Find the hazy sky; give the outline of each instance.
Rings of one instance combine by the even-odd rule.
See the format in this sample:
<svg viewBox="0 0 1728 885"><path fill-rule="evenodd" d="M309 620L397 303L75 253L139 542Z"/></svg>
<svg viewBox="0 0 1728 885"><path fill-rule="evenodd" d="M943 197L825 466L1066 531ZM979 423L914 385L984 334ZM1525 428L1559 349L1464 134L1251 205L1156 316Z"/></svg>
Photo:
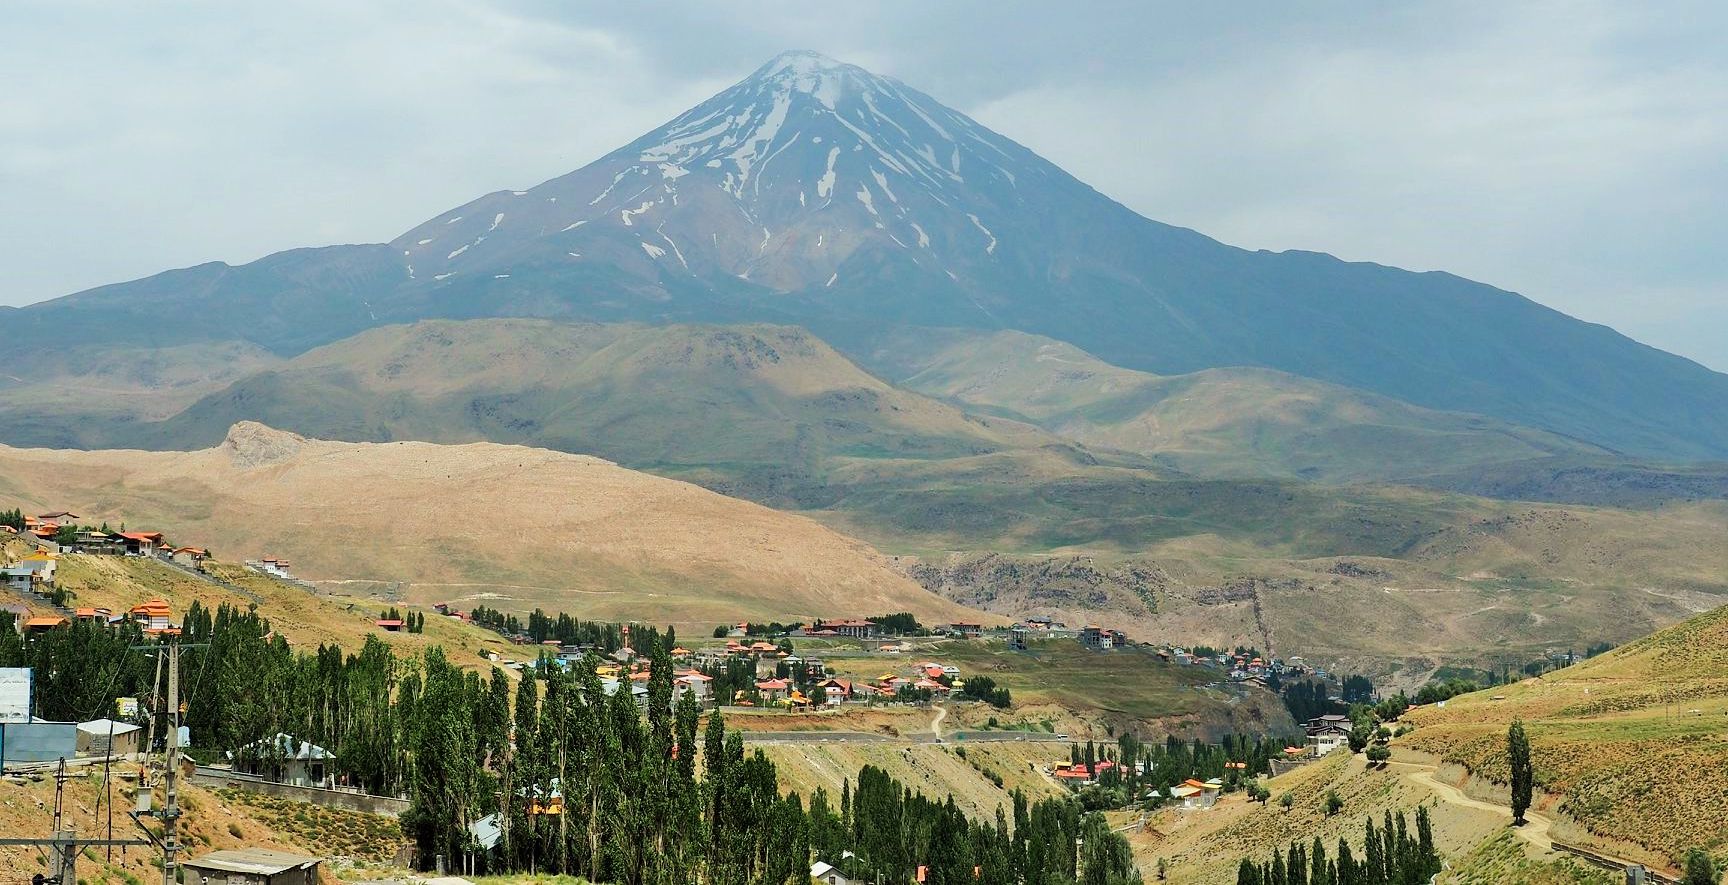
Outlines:
<svg viewBox="0 0 1728 885"><path fill-rule="evenodd" d="M1251 248L1304 248L1418 269L1445 269L1501 286L1726 371L1728 360L1728 3L1430 3L864 2L821 12L811 3L409 1L140 3L16 0L6 5L0 48L0 303L21 304L211 259L240 263L294 245L384 241L441 211L488 191L526 187L587 163L743 76L783 48L810 48L903 80L1025 144L1141 213Z"/></svg>

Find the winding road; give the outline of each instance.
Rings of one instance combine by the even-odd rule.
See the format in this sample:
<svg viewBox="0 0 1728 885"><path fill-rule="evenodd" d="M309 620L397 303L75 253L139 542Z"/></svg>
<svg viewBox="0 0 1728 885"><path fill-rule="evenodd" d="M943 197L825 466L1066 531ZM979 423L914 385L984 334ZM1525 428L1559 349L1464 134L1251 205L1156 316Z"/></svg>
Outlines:
<svg viewBox="0 0 1728 885"><path fill-rule="evenodd" d="M1404 762L1387 762L1389 766L1412 769L1404 774L1405 779L1431 790L1440 800L1450 804L1494 813L1511 820L1511 808L1467 797L1460 789L1435 779L1435 766ZM1545 852L1555 850L1550 833L1551 821L1545 816L1533 811L1526 811L1526 823L1514 831L1517 836Z"/></svg>

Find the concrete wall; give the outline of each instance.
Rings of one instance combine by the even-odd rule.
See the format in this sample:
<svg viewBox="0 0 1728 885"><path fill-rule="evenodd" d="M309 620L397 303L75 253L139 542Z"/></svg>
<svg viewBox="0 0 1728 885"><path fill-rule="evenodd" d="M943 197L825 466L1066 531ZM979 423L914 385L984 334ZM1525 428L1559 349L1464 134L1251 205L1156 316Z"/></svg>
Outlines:
<svg viewBox="0 0 1728 885"><path fill-rule="evenodd" d="M222 769L198 766L191 780L201 786L214 787L231 786L279 798L307 802L327 807L338 808L388 816L398 816L409 808L410 804L407 800L337 790L282 784Z"/></svg>

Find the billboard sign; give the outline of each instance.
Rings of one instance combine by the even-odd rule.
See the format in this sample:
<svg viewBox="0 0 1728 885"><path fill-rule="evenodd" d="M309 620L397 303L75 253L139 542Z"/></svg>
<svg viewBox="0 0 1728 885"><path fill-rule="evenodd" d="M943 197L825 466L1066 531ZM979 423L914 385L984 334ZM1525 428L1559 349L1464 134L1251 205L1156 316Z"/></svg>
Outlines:
<svg viewBox="0 0 1728 885"><path fill-rule="evenodd" d="M32 668L0 668L0 723L30 722L31 718Z"/></svg>

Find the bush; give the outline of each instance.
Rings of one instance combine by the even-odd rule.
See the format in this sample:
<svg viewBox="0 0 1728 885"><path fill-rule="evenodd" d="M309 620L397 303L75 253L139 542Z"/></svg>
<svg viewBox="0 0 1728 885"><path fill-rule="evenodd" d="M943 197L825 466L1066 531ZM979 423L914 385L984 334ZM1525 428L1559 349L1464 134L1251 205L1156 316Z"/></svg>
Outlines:
<svg viewBox="0 0 1728 885"><path fill-rule="evenodd" d="M1325 800L1326 815L1331 816L1342 810L1344 803L1335 791L1328 791Z"/></svg>

